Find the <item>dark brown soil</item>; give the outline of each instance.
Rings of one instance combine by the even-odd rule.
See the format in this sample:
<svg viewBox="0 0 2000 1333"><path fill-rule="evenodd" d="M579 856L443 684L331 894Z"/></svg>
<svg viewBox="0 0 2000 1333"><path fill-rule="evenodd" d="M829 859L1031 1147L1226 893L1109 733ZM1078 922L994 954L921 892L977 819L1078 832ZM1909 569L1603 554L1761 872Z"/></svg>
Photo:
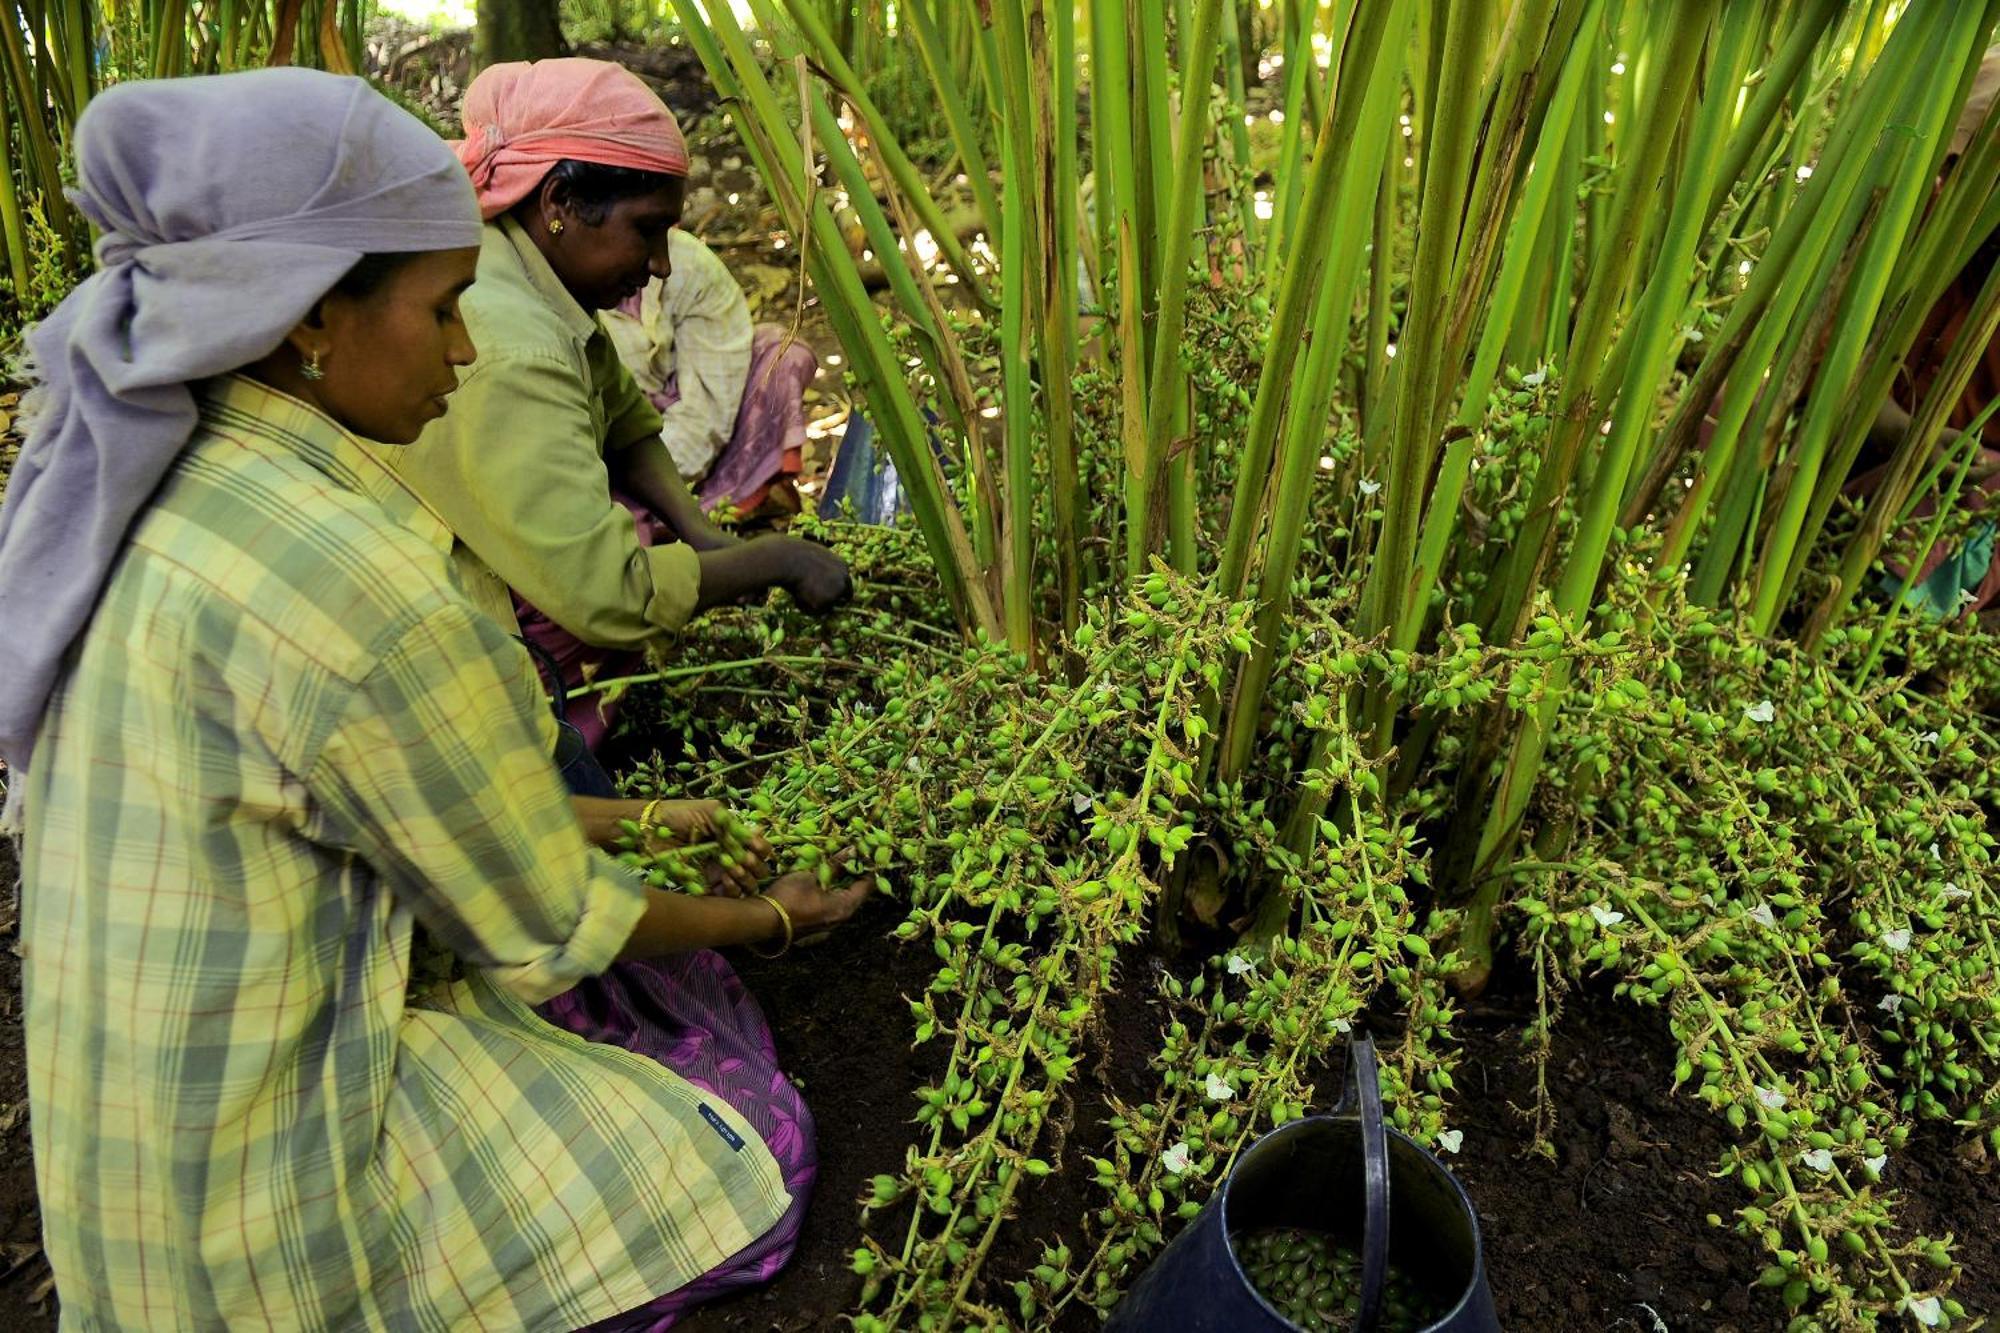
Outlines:
<svg viewBox="0 0 2000 1333"><path fill-rule="evenodd" d="M1505 1327L1534 1333L1681 1330L1740 1333L1783 1327L1784 1315L1772 1294L1751 1284L1762 1265L1749 1241L1705 1220L1711 1213L1727 1218L1743 1201L1738 1190L1707 1175L1726 1143L1721 1121L1692 1100L1670 1092L1674 1047L1657 1015L1596 995L1575 995L1555 1038L1548 1077L1558 1108L1554 1162L1527 1152L1535 1073L1520 1036L1530 1015L1524 996L1509 993L1503 989L1475 1008L1456 1026L1464 1044L1454 1125L1464 1131L1462 1152L1450 1160L1480 1212L1491 1286ZM926 980L928 956L899 955L891 941L829 942L808 962L762 966L745 974L765 1004L787 1066L804 1079L819 1118L823 1175L796 1262L766 1291L698 1311L681 1326L696 1333L790 1333L841 1327L858 1287L846 1261L860 1237L855 1198L876 1171L893 1169L912 1137L907 1098L884 1079L922 1073L895 1035L907 1030L901 996ZM1951 1134L1926 1130L1891 1169L1890 1183L1908 1192L1909 1223L1933 1234L1956 1231L1966 1274L1956 1293L1973 1313L2000 1310L2000 1177L1957 1152ZM1146 998L1151 980L1134 975L1108 1008L1104 1063L1082 1078L1064 1162L1102 1150L1102 1094L1143 1097L1159 1024ZM1043 1241L1061 1237L1078 1246L1082 1219L1099 1203L1084 1173L1068 1170L1039 1183L992 1257L993 1273L1018 1272L1035 1262ZM1338 1076L1324 1082L1328 1102L1337 1094ZM1082 1315L1060 1327L1095 1327Z"/></svg>
<svg viewBox="0 0 2000 1333"><path fill-rule="evenodd" d="M1728 1142L1721 1120L1690 1098L1669 1091L1675 1048L1657 1014L1596 995L1574 996L1554 1038L1547 1078L1559 1111L1555 1162L1521 1154L1529 1138L1536 1070L1519 1037L1530 1016L1526 1002L1502 996L1463 1018L1454 1029L1465 1043L1453 1124L1465 1129L1464 1154L1451 1162L1479 1210L1495 1297L1508 1328L1655 1331L1655 1318L1675 1333L1688 1329L1741 1333L1783 1327L1785 1315L1772 1293L1750 1285L1763 1264L1752 1240L1707 1223L1709 1213L1727 1219L1746 1201L1740 1188L1707 1174ZM2000 1178L1981 1149L1934 1123L1918 1129L1906 1151L1894 1155L1884 1182L1902 1195L1902 1220L1911 1231L1935 1237L1955 1232L1963 1274L1954 1293L1972 1315L2000 1313Z"/></svg>
<svg viewBox="0 0 2000 1333"><path fill-rule="evenodd" d="M1450 1161L1479 1211L1492 1289L1505 1326L1523 1330L1655 1330L1762 1330L1783 1327L1783 1311L1770 1292L1749 1286L1759 1269L1749 1241L1705 1221L1710 1213L1726 1218L1745 1201L1736 1187L1707 1175L1726 1145L1725 1126L1699 1103L1669 1091L1675 1050L1659 1016L1603 997L1574 996L1553 1040L1547 1078L1560 1115L1553 1132L1554 1161L1529 1152L1536 1065L1521 1036L1532 1014L1525 1002L1503 993L1473 1008L1454 1028L1464 1043L1452 1124L1464 1132L1462 1152Z"/></svg>
<svg viewBox="0 0 2000 1333"><path fill-rule="evenodd" d="M1480 1213L1492 1288L1506 1328L1542 1333L1612 1330L1742 1333L1781 1327L1784 1319L1770 1294L1751 1285L1760 1264L1748 1241L1705 1221L1740 1204L1739 1192L1706 1174L1725 1144L1719 1121L1695 1102L1669 1092L1674 1049L1657 1016L1595 994L1574 995L1554 1040L1548 1078L1559 1111L1554 1162L1526 1153L1535 1069L1520 1036L1530 1011L1503 978L1499 990L1457 1022L1463 1050L1453 1124L1464 1131L1462 1152L1451 1160ZM907 1004L932 975L929 951L901 947L886 934L897 909L883 903L834 938L773 963L741 957L737 964L771 1020L783 1061L805 1089L819 1127L820 1179L797 1257L771 1287L697 1312L681 1325L692 1333L795 1333L841 1327L859 1288L847 1261L859 1238L859 1200L873 1174L896 1171L914 1137L912 1090L936 1072L940 1048L910 1049ZM26 1097L19 1010L19 961L13 952L11 853L0 848L0 1125L0 1329L52 1328L46 1263L40 1256L26 1116L10 1114ZM1934 1235L1955 1232L1965 1272L1956 1295L1975 1313L2000 1311L2000 1177L1947 1129L1927 1126L1890 1167L1911 1226ZM1106 1012L1100 1063L1080 1076L1060 1161L1069 1165L1103 1148L1103 1095L1144 1098L1158 1033L1151 960L1136 954ZM1036 1262L1042 1242L1061 1237L1080 1247L1082 1220L1099 1202L1082 1171L1065 1170L1037 1184L991 1257L993 1273L1017 1273ZM1093 1328L1090 1317L1074 1313L1061 1328Z"/></svg>

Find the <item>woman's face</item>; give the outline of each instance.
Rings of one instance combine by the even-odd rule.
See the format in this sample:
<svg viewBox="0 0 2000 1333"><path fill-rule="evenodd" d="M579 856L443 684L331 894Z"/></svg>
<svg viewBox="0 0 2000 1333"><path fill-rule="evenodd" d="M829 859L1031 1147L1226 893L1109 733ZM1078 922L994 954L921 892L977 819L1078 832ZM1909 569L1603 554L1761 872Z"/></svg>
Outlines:
<svg viewBox="0 0 2000 1333"><path fill-rule="evenodd" d="M363 297L331 293L320 305L317 328L304 330L321 348L323 378L308 383L318 405L354 435L391 445L415 442L427 423L445 414L447 398L457 387L456 369L473 363L476 352L459 312L459 298L474 280L479 250L475 247L420 254L397 266L387 279Z"/></svg>
<svg viewBox="0 0 2000 1333"><path fill-rule="evenodd" d="M582 210L556 196L551 214L564 222L561 232L543 231L536 239L566 290L587 310L611 309L644 288L651 278L666 278L670 273L669 235L682 216L686 181L681 178L668 178L668 184L652 193L618 200L595 210Z"/></svg>

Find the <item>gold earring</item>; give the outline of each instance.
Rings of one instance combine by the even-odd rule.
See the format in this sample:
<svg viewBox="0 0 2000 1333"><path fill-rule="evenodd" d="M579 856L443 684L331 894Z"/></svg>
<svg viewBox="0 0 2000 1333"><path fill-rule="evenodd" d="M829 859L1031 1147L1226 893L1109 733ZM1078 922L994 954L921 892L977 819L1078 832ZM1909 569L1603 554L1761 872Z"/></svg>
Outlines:
<svg viewBox="0 0 2000 1333"><path fill-rule="evenodd" d="M559 216L551 219L548 224L548 231L552 234L561 235L565 229L565 225L563 221Z"/></svg>
<svg viewBox="0 0 2000 1333"><path fill-rule="evenodd" d="M315 348L309 355L301 367L301 373L307 380L316 382L324 379L325 373L321 365L322 353Z"/></svg>

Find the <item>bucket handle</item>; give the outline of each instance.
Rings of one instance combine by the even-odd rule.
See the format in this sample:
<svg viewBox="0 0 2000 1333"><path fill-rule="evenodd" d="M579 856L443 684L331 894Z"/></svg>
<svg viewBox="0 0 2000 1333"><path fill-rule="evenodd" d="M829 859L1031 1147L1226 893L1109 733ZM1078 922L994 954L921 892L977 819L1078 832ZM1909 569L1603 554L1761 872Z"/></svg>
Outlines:
<svg viewBox="0 0 2000 1333"><path fill-rule="evenodd" d="M1359 1122L1364 1160L1365 1206L1362 1246L1362 1278L1360 1302L1355 1325L1356 1333L1372 1333L1379 1323L1387 1275L1390 1228L1390 1172L1387 1139L1374 1044L1370 1036L1362 1033L1350 1040L1348 1082L1334 1111L1335 1115L1355 1114Z"/></svg>

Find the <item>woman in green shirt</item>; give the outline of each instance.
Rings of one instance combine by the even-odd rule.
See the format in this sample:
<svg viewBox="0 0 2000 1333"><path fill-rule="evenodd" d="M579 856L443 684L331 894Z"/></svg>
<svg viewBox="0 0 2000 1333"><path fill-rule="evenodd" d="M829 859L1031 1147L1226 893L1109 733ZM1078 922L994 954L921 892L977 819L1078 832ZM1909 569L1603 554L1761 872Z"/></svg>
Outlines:
<svg viewBox="0 0 2000 1333"><path fill-rule="evenodd" d="M492 66L472 82L464 102L465 140L456 146L476 188L486 225L478 285L463 304L466 323L481 351L480 363L462 372L453 412L396 457L399 471L455 531L462 575L481 608L550 652L573 687L592 669L621 675L635 654L661 645L697 611L782 585L809 611L827 610L848 592L847 569L816 544L777 535L741 541L710 524L660 438L662 419L621 362L598 317L670 270L668 235L680 219L687 167L686 145L670 111L633 73L608 62L567 59ZM609 721L599 707L578 703L569 717L594 746Z"/></svg>

